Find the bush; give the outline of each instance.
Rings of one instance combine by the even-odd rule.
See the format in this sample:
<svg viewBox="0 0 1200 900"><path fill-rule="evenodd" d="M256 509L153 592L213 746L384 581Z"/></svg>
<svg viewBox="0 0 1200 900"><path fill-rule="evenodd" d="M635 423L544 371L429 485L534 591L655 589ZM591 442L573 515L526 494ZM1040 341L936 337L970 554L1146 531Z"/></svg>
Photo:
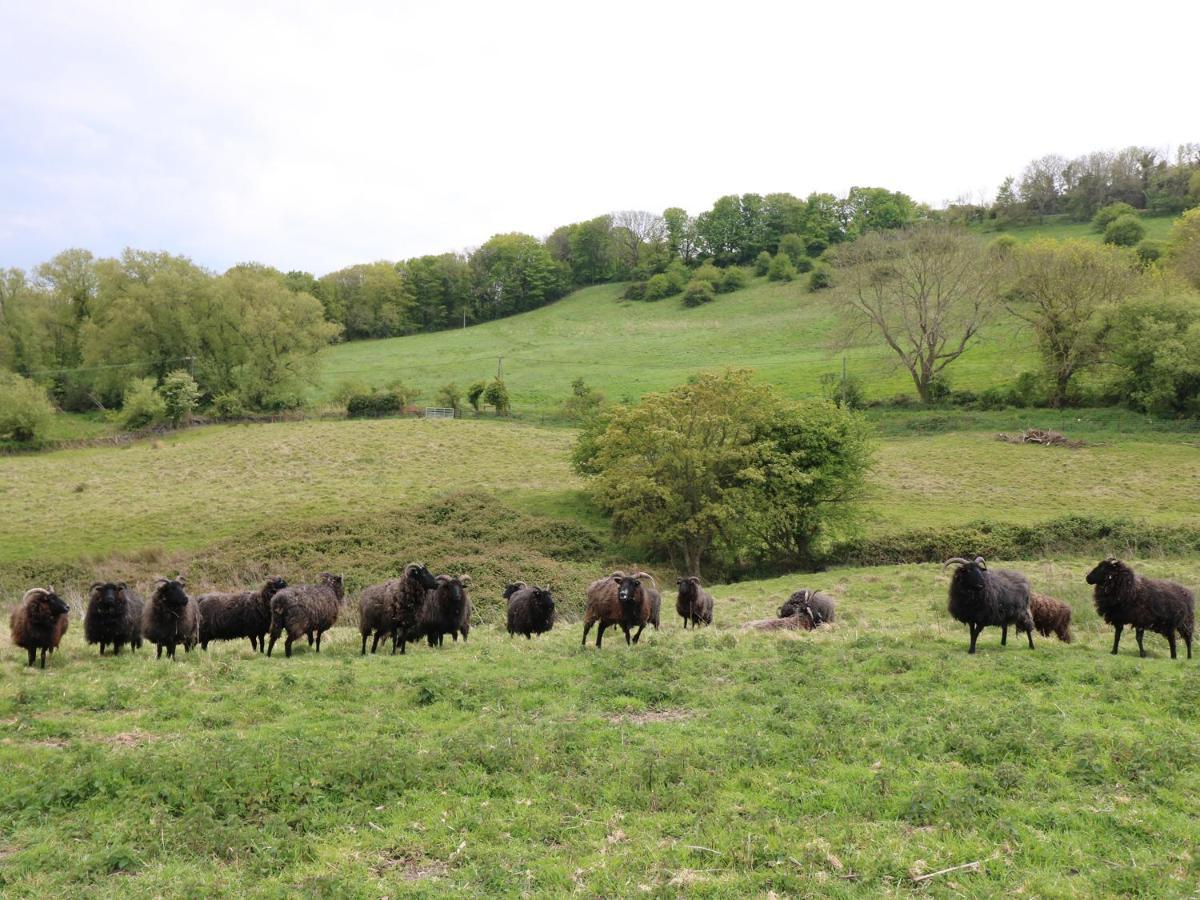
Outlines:
<svg viewBox="0 0 1200 900"><path fill-rule="evenodd" d="M209 408L210 415L219 420L226 421L241 419L247 414L241 399L236 393L227 392L218 395L212 399ZM341 401L341 405L345 405L349 397Z"/></svg>
<svg viewBox="0 0 1200 900"><path fill-rule="evenodd" d="M1190 293L1178 296L1146 297L1123 304L1113 312L1108 337L1112 375L1113 396L1121 398L1139 411L1166 414L1192 413L1200 410L1200 305Z"/></svg>
<svg viewBox="0 0 1200 900"><path fill-rule="evenodd" d="M710 302L714 299L715 294L712 283L704 280L695 279L688 283L683 298L683 306L691 308Z"/></svg>
<svg viewBox="0 0 1200 900"><path fill-rule="evenodd" d="M493 407L497 416L506 415L510 412L510 399L504 382L499 379L495 379L488 384L482 398L486 404Z"/></svg>
<svg viewBox="0 0 1200 900"><path fill-rule="evenodd" d="M754 270L756 275L761 277L767 275L770 267L772 258L770 254L764 250L757 255L754 264Z"/></svg>
<svg viewBox="0 0 1200 900"><path fill-rule="evenodd" d="M821 393L823 397L841 407L848 409L862 409L866 406L864 389L860 378L852 374L847 374L844 380L841 373L835 372L831 372L820 375Z"/></svg>
<svg viewBox="0 0 1200 900"><path fill-rule="evenodd" d="M814 292L832 287L833 282L832 273L829 267L824 264L817 264L809 274L808 283L809 290Z"/></svg>
<svg viewBox="0 0 1200 900"><path fill-rule="evenodd" d="M622 295L624 299L636 301L641 301L646 299L647 285L647 281L634 281L629 284Z"/></svg>
<svg viewBox="0 0 1200 900"><path fill-rule="evenodd" d="M456 383L451 382L442 386L438 391L436 397L436 401L441 407L454 409L456 415L460 414L462 409L463 393Z"/></svg>
<svg viewBox="0 0 1200 900"><path fill-rule="evenodd" d="M792 260L793 264L798 264L800 259L807 256L807 245L804 239L799 235L794 233L790 233L782 236L779 241L776 252L785 254Z"/></svg>
<svg viewBox="0 0 1200 900"><path fill-rule="evenodd" d="M818 235L808 235L806 243L807 254L812 258L820 257L829 247L830 243L826 238Z"/></svg>
<svg viewBox="0 0 1200 900"><path fill-rule="evenodd" d="M720 283L716 288L719 293L728 293L736 291L744 287L749 279L745 269L739 266L731 266L724 271Z"/></svg>
<svg viewBox="0 0 1200 900"><path fill-rule="evenodd" d="M656 301L680 292L675 287L670 277L664 273L660 273L651 277L646 283L645 298L648 301Z"/></svg>
<svg viewBox="0 0 1200 900"><path fill-rule="evenodd" d="M332 401L338 406L345 407L352 396L372 393L372 386L360 379L344 379L337 384L331 396Z"/></svg>
<svg viewBox="0 0 1200 900"><path fill-rule="evenodd" d="M714 291L717 290L723 278L723 271L710 262L705 262L693 271L688 283L698 280L706 282L710 284Z"/></svg>
<svg viewBox="0 0 1200 900"><path fill-rule="evenodd" d="M477 380L468 387L466 396L469 403L477 414L480 412L480 407L482 398L487 386L486 382L482 380Z"/></svg>
<svg viewBox="0 0 1200 900"><path fill-rule="evenodd" d="M1019 243L1016 238L1008 234L1004 234L991 241L989 248L990 253L997 259L1008 259L1019 245Z"/></svg>
<svg viewBox="0 0 1200 900"><path fill-rule="evenodd" d="M1104 243L1125 247L1132 247L1139 243L1145 236L1145 228L1135 215L1124 215L1109 223L1104 232Z"/></svg>
<svg viewBox="0 0 1200 900"><path fill-rule="evenodd" d="M1124 202L1116 202L1103 207L1096 212L1092 220L1092 229L1098 233L1104 233L1110 224L1119 218L1127 215L1136 216L1138 211L1129 204Z"/></svg>
<svg viewBox="0 0 1200 900"><path fill-rule="evenodd" d="M689 269L680 259L674 259L667 267L665 273L672 288L671 294L681 293L692 276Z"/></svg>
<svg viewBox="0 0 1200 900"><path fill-rule="evenodd" d="M173 371L167 375L158 391L163 400L165 417L175 428L190 420L191 415L198 405L201 395L201 389L192 376L186 371L181 369Z"/></svg>
<svg viewBox="0 0 1200 900"><path fill-rule="evenodd" d="M1136 245L1135 250L1143 266L1148 267L1163 257L1167 250L1167 242L1161 240L1147 239L1143 239Z"/></svg>
<svg viewBox="0 0 1200 900"><path fill-rule="evenodd" d="M0 372L0 437L23 444L31 444L41 439L50 423L54 410L44 389L32 381L14 373Z"/></svg>
<svg viewBox="0 0 1200 900"><path fill-rule="evenodd" d="M351 418L363 418L378 417L398 414L403 410L405 405L401 396L391 391L380 391L373 393L356 395L350 398L347 403L347 415Z"/></svg>
<svg viewBox="0 0 1200 900"><path fill-rule="evenodd" d="M778 281L789 282L795 279L798 273L795 266L786 254L781 252L777 254L772 258L768 268L768 278L772 281Z"/></svg>
<svg viewBox="0 0 1200 900"><path fill-rule="evenodd" d="M564 403L564 412L567 417L576 421L583 421L591 419L599 410L605 400L603 394L587 386L582 377L578 377L572 383L572 393Z"/></svg>
<svg viewBox="0 0 1200 900"><path fill-rule="evenodd" d="M155 389L155 380L151 378L133 379L126 388L120 418L122 426L128 430L136 430L157 424L165 420L166 408L163 399Z"/></svg>

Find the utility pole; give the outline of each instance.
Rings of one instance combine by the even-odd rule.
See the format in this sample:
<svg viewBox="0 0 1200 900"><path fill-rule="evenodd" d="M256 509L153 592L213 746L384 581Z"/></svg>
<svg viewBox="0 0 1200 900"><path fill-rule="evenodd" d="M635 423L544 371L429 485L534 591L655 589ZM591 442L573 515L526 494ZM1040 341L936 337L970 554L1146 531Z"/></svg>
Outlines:
<svg viewBox="0 0 1200 900"><path fill-rule="evenodd" d="M842 401L841 405L844 410L846 408L847 370L847 361L846 356L844 353L842 363Z"/></svg>
<svg viewBox="0 0 1200 900"><path fill-rule="evenodd" d="M503 356L497 356L497 370L496 381L503 381L503 373L502 366Z"/></svg>

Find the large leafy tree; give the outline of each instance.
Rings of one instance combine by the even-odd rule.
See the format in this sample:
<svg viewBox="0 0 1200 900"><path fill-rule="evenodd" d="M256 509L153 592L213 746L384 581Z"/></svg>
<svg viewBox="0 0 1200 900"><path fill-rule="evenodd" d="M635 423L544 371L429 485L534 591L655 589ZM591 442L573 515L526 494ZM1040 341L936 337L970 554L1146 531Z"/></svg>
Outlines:
<svg viewBox="0 0 1200 900"><path fill-rule="evenodd" d="M702 567L728 565L733 559L754 555L777 563L809 561L818 541L851 520L851 505L870 460L863 429L847 413L827 404L806 405L784 402L770 386L755 381L749 369L702 375L667 393L646 395L637 405L617 408L585 428L575 455L576 468L592 477L591 492L597 503L611 516L614 532L652 552L664 553L689 574L700 575Z"/></svg>
<svg viewBox="0 0 1200 900"><path fill-rule="evenodd" d="M512 233L495 235L472 254L470 260L476 284L476 308L480 319L493 319L536 308L563 295L566 285L565 270L554 259L544 244L530 235Z"/></svg>

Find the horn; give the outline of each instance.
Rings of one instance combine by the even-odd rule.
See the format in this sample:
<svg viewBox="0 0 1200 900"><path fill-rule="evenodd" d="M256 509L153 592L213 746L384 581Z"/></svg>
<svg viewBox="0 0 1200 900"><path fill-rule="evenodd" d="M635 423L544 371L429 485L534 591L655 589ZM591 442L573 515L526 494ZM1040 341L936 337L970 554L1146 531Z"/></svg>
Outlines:
<svg viewBox="0 0 1200 900"><path fill-rule="evenodd" d="M961 557L955 557L945 561L943 564L943 569L953 563L956 563L962 565L970 565L971 561Z"/></svg>
<svg viewBox="0 0 1200 900"><path fill-rule="evenodd" d="M461 574L458 578L459 582L464 586L469 586L471 582L471 576L468 574Z"/></svg>
<svg viewBox="0 0 1200 900"><path fill-rule="evenodd" d="M608 576L611 578L621 578L625 577L624 571L620 570L615 570Z"/></svg>
<svg viewBox="0 0 1200 900"><path fill-rule="evenodd" d="M155 581L155 585L159 585L168 583L168 579L159 577Z"/></svg>
<svg viewBox="0 0 1200 900"><path fill-rule="evenodd" d="M984 558L981 556L977 556L974 562L982 569L986 571L986 564Z"/></svg>
<svg viewBox="0 0 1200 900"><path fill-rule="evenodd" d="M89 588L89 592L97 589L104 586L104 583L100 582L93 582Z"/></svg>
<svg viewBox="0 0 1200 900"><path fill-rule="evenodd" d="M653 586L657 591L657 584L653 576L648 573L644 571L640 571L631 576L639 579L643 577L648 578L651 580Z"/></svg>
<svg viewBox="0 0 1200 900"><path fill-rule="evenodd" d="M40 594L44 595L47 593L45 589L41 588L31 588L24 593L21 603L27 602L33 595Z"/></svg>

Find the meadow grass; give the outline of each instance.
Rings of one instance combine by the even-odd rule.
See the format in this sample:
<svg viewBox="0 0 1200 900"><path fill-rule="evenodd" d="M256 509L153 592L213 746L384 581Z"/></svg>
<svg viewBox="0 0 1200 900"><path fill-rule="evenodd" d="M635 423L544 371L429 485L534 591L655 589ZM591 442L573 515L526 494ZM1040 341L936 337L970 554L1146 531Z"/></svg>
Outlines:
<svg viewBox="0 0 1200 900"><path fill-rule="evenodd" d="M221 644L167 663L147 652L102 658L82 644L77 620L46 671L28 669L0 637L0 890L5 896L122 895L362 896L525 895L872 896L917 893L978 896L1192 895L1200 886L1194 800L1200 793L1200 662L1168 659L1164 640L1151 638L1148 658L1109 655L1110 632L1097 623L1082 578L1092 559L1021 563L1035 585L1074 605L1077 641L1069 645L1039 638L1033 652L988 628L974 657L966 655L967 634L944 613L947 576L935 565L846 570L717 588L716 624L700 632L684 632L667 604L662 626L631 649L612 637L601 650L579 647L579 626L566 623L532 643L481 626L466 644L361 658L355 631L335 628L319 656L302 647L291 660L257 657L243 644ZM783 636L744 632L739 624L768 614L800 585L823 587L838 599L838 622L815 633ZM1146 563L1146 572L1198 582L1196 561ZM920 883L919 876L972 861L981 865Z"/></svg>
<svg viewBox="0 0 1200 900"><path fill-rule="evenodd" d="M980 232L992 236L1003 234L1009 234L1023 243L1038 238L1047 238L1057 240L1080 239L1098 242L1103 241L1103 234L1094 230L1090 221L1079 222L1064 214L1048 216L1042 220L1016 227L1006 228L1001 231ZM1174 216L1152 216L1145 215L1138 217L1145 230L1145 239L1169 240L1173 226L1177 220Z"/></svg>

